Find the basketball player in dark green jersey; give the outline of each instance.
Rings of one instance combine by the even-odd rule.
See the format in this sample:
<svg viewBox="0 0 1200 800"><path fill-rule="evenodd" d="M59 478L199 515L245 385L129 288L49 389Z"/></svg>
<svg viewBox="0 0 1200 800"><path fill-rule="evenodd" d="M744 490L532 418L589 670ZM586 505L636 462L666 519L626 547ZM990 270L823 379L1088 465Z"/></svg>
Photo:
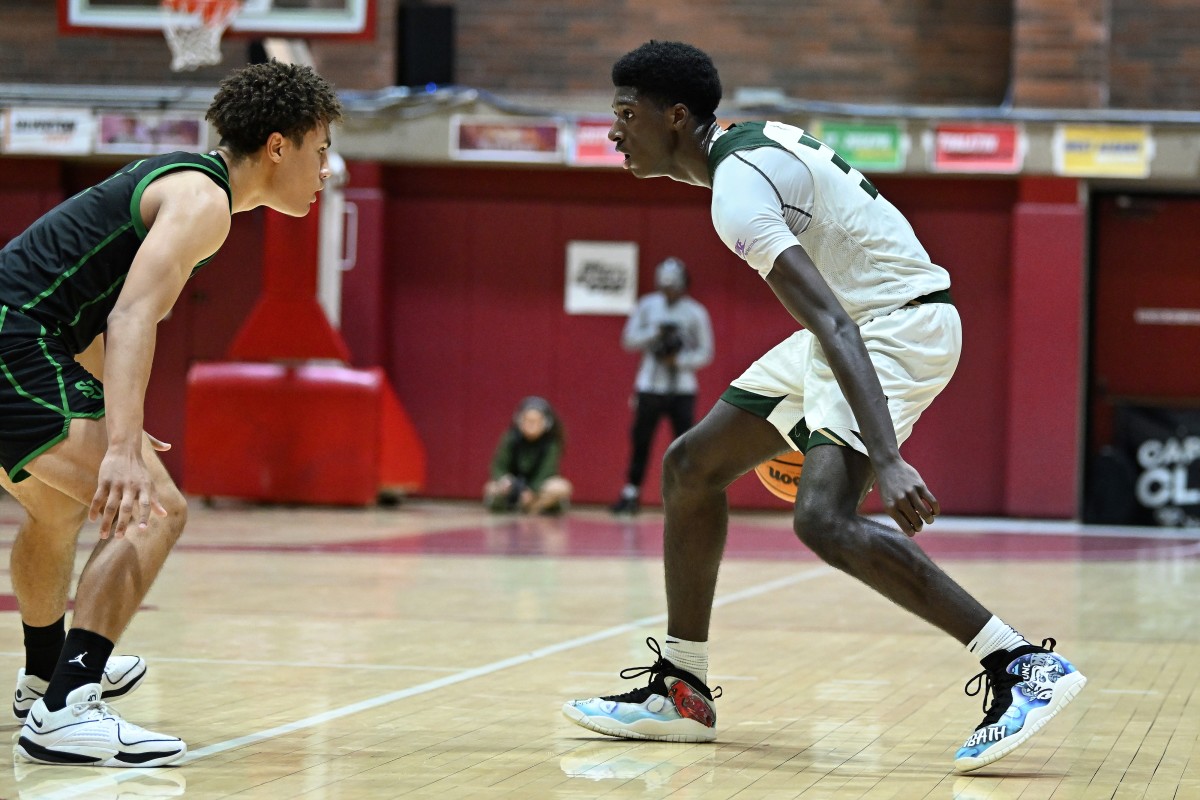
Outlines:
<svg viewBox="0 0 1200 800"><path fill-rule="evenodd" d="M109 656L183 529L187 505L154 451L167 448L143 432L143 405L155 348L156 326L174 306L187 279L216 253L230 232L231 214L264 206L291 216L305 216L329 176L330 126L341 118L341 106L331 86L307 67L270 62L238 69L223 81L206 115L221 138L218 148L207 154L175 153L137 161L57 206L0 251L0 482L27 512L11 551L11 575L25 630L26 666L19 674L13 712L25 721L15 747L16 758L40 763L142 767L176 763L187 753L183 741L123 721L103 700L133 690L146 670L141 658ZM99 540L78 581L71 629L64 632L64 618L78 534L87 518L99 521Z"/></svg>

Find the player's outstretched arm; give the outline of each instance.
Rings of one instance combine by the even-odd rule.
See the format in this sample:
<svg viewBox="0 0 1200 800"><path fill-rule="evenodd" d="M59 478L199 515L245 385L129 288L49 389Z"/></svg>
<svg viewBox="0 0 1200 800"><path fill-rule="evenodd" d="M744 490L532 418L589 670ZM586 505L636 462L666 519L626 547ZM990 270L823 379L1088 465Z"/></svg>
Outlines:
<svg viewBox="0 0 1200 800"><path fill-rule="evenodd" d="M796 245L783 250L765 279L787 310L818 339L858 423L872 463L885 509L907 535L916 534L940 512L940 507L917 472L901 458L885 396L857 326L842 307L802 246Z"/></svg>
<svg viewBox="0 0 1200 800"><path fill-rule="evenodd" d="M122 536L130 523L145 529L152 513L165 514L142 457L144 401L155 348L156 328L176 302L195 264L215 253L229 232L230 214L227 195L208 178L198 173L181 173L156 180L143 195L141 213L148 230L108 320L103 379L108 447L97 474L97 487L90 508L90 518L100 520L100 537Z"/></svg>

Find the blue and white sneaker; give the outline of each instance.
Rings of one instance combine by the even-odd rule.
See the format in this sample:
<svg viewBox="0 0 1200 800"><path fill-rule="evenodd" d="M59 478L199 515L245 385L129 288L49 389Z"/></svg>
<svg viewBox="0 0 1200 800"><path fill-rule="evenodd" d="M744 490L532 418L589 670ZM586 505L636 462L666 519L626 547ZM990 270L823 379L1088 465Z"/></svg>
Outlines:
<svg viewBox="0 0 1200 800"><path fill-rule="evenodd" d="M715 693L696 677L663 658L657 640L648 637L647 642L658 658L652 666L623 669L619 675L629 680L649 673L650 681L648 686L622 694L567 702L561 710L568 719L584 728L618 738L679 742L708 742L716 739L714 697L720 697L720 686Z"/></svg>
<svg viewBox="0 0 1200 800"><path fill-rule="evenodd" d="M1041 646L1027 645L1011 651L999 651L982 659L984 670L966 683L965 691L971 697L983 693L984 720L955 755L954 768L960 772L973 771L1006 756L1040 729L1078 694L1088 680L1068 661L1054 651L1055 639L1044 639ZM989 692L992 696L991 707L986 706Z"/></svg>

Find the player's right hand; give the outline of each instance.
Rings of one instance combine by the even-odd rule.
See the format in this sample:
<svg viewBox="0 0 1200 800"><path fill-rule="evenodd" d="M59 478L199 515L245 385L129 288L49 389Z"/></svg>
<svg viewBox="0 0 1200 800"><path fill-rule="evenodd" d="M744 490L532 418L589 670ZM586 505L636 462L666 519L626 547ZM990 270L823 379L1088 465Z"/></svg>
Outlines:
<svg viewBox="0 0 1200 800"><path fill-rule="evenodd" d="M89 509L89 520L100 520L100 539L107 539L111 534L122 539L130 523L135 524L140 531L148 527L151 513L166 517L167 511L159 502L154 484L138 451L110 448L101 463L97 478L97 488Z"/></svg>

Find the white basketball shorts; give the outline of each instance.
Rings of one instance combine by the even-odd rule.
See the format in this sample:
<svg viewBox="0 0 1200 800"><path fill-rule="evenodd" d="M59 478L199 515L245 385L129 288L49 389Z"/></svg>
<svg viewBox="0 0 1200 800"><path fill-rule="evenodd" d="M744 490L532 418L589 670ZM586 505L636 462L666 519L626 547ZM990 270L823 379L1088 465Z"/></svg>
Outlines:
<svg viewBox="0 0 1200 800"><path fill-rule="evenodd" d="M748 368L723 395L721 399L770 421L793 448L805 452L815 444L830 443L849 447L867 454L853 413L814 334L802 329L777 345ZM929 302L916 306L907 306L863 324L859 330L880 380L899 445L908 438L918 418L950 380L958 364L961 348L961 322L955 306L947 302Z"/></svg>

